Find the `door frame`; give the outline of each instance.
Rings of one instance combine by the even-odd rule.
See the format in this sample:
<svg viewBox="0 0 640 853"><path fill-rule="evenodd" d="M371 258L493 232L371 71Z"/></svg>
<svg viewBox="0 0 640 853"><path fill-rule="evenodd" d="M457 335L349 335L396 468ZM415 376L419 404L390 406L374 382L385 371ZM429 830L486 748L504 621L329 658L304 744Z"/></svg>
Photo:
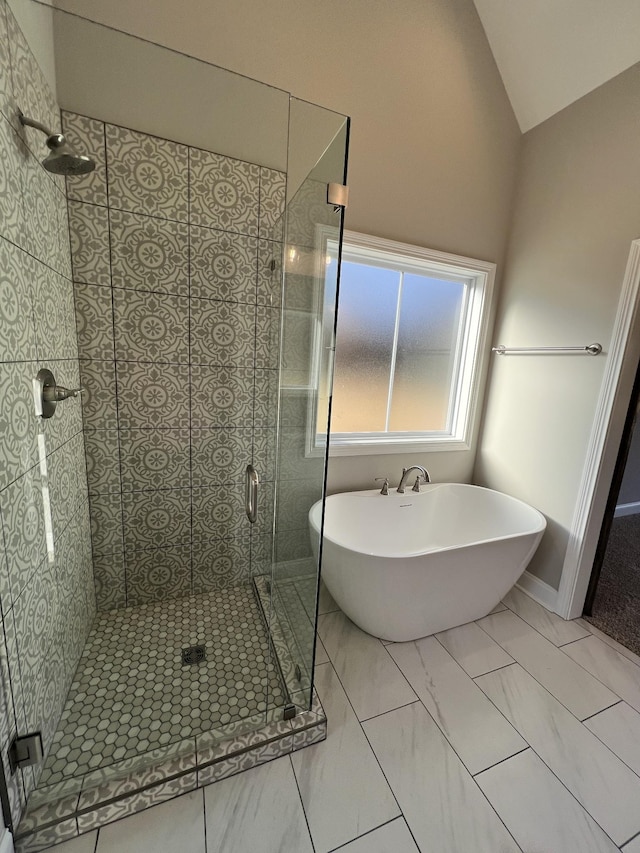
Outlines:
<svg viewBox="0 0 640 853"><path fill-rule="evenodd" d="M565 619L577 618L582 614L607 502L640 356L640 238L632 241L624 277L603 378L571 526L555 608L556 612Z"/></svg>

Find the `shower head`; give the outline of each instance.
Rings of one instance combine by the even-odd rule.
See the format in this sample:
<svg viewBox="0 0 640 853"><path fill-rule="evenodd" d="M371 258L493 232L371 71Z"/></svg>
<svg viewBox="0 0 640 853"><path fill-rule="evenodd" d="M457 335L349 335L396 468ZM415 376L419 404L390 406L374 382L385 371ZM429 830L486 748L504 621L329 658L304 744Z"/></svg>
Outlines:
<svg viewBox="0 0 640 853"><path fill-rule="evenodd" d="M23 126L29 126L41 131L47 136L46 143L51 152L43 159L42 164L47 171L55 174L72 176L87 174L95 169L95 163L89 156L76 154L69 145L64 135L60 133L53 133L43 124L20 113L19 120Z"/></svg>

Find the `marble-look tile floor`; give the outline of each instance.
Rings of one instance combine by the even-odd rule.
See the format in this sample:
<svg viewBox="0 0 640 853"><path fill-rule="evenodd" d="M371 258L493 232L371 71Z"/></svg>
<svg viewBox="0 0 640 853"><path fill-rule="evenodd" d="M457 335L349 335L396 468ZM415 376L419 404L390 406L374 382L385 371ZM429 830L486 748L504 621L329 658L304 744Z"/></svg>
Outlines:
<svg viewBox="0 0 640 853"><path fill-rule="evenodd" d="M567 623L550 613L517 589L492 614L474 623L411 643L384 643L360 631L326 598L319 624L324 662L316 664L316 687L328 717L328 740L134 815L54 848L57 853L163 853L182 848L192 853L328 853L337 849L346 853L552 853L640 853L640 658L624 654L581 620Z"/></svg>
<svg viewBox="0 0 640 853"><path fill-rule="evenodd" d="M271 660L267 633L250 585L189 597L101 613L97 616L81 657L39 785L51 785L211 730L263 712L269 706L284 705L284 694L275 662ZM206 659L194 665L183 665L182 649L201 644L205 647Z"/></svg>

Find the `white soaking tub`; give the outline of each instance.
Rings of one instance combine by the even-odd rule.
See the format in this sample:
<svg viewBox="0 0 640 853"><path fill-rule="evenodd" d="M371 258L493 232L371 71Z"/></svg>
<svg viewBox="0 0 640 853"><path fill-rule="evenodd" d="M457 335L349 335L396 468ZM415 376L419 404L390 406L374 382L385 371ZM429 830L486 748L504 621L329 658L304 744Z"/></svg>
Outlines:
<svg viewBox="0 0 640 853"><path fill-rule="evenodd" d="M393 641L409 641L481 618L490 612L524 572L544 533L547 521L539 511L517 499L486 488L456 483L435 483L421 487L420 494L409 490L400 495L391 487L387 496L375 490L330 495L326 498L321 577L341 609L356 625L374 636ZM322 506L318 501L308 513L315 548L319 539Z"/></svg>

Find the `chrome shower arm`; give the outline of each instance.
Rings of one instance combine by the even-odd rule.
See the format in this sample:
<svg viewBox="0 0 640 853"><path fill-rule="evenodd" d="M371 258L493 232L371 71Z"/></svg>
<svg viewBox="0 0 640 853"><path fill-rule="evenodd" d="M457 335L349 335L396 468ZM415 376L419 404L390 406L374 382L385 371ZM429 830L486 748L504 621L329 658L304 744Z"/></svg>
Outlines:
<svg viewBox="0 0 640 853"><path fill-rule="evenodd" d="M44 124L34 119L27 117L19 110L19 117L20 123L24 126L28 126L39 130L48 137L56 136L60 136L63 134L56 134L45 126Z"/></svg>

